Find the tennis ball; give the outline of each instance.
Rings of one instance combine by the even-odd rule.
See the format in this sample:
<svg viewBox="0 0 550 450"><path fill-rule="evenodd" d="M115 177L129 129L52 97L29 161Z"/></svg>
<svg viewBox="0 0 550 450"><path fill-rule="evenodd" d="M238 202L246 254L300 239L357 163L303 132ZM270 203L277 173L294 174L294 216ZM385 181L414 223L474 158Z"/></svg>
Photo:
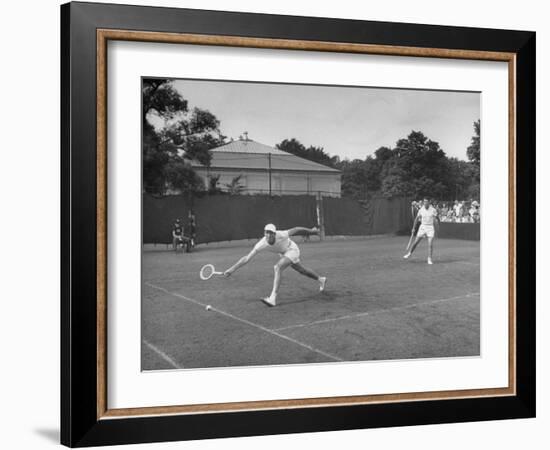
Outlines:
<svg viewBox="0 0 550 450"><path fill-rule="evenodd" d="M211 306L209 305L207 305L205 309L207 310L205 311L210 311L211 310Z"/></svg>

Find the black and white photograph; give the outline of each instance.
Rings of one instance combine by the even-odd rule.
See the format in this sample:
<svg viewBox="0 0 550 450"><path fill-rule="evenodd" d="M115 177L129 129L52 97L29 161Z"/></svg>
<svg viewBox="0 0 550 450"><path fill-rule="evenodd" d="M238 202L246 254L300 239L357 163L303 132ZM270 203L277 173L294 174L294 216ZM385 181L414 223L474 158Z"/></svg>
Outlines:
<svg viewBox="0 0 550 450"><path fill-rule="evenodd" d="M193 79L142 78L142 228L141 371L434 358L480 357L480 223L483 215L480 194L481 127L480 92L279 83Z"/></svg>
<svg viewBox="0 0 550 450"><path fill-rule="evenodd" d="M106 0L78 1L5 2L3 27L2 194L3 321L2 326L2 449L47 450L53 447L212 450L346 449L462 450L481 448L538 450L547 447L550 424L550 340L549 225L550 139L544 128L550 122L550 35L544 2L498 3L465 0L453 7L435 0L377 2L339 1Z"/></svg>

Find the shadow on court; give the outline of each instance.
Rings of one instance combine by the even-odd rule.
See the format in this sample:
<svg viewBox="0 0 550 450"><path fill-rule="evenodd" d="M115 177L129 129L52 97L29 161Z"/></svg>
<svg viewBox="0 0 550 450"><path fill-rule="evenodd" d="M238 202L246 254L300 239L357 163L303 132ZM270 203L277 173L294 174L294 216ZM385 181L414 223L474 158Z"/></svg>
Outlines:
<svg viewBox="0 0 550 450"><path fill-rule="evenodd" d="M249 251L253 242L198 247L196 252L186 254L158 251L143 251L142 316L142 370L346 361L475 356L480 353L479 242L447 240L435 241L433 266L426 265L426 243L420 244L411 260L402 260L407 237L378 237L299 243L302 263L328 278L326 292L320 293L316 282L289 269L284 272L277 307L269 308L259 300L270 293L276 254L261 254L229 278L216 277L204 282L199 277L199 270L205 264L214 264L217 270L224 270Z"/></svg>

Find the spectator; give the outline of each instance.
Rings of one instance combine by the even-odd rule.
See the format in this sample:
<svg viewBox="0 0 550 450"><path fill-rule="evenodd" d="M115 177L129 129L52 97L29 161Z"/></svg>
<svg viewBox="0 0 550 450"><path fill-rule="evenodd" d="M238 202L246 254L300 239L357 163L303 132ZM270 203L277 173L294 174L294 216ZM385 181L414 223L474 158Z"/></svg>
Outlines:
<svg viewBox="0 0 550 450"><path fill-rule="evenodd" d="M183 237L184 230L179 218L175 221L172 232L173 242L173 249L177 251L178 245L183 243Z"/></svg>
<svg viewBox="0 0 550 450"><path fill-rule="evenodd" d="M441 222L456 223L480 223L480 205L478 201L474 200L467 201L463 200L456 200L453 202L438 202L434 204ZM411 211L412 215L416 211L417 203L412 201L411 206Z"/></svg>
<svg viewBox="0 0 550 450"><path fill-rule="evenodd" d="M457 199L456 201L455 199L452 209L453 216L452 214L453 220L454 222L458 221L458 219L460 212L460 205Z"/></svg>
<svg viewBox="0 0 550 450"><path fill-rule="evenodd" d="M477 201L473 201L471 205L471 207L469 211L472 223L479 223L480 219L479 204Z"/></svg>
<svg viewBox="0 0 550 450"><path fill-rule="evenodd" d="M449 207L448 209L447 203L443 203L441 210L441 215L446 217L448 212Z"/></svg>
<svg viewBox="0 0 550 450"><path fill-rule="evenodd" d="M459 223L463 223L464 207L464 203L457 200L455 203L454 209L455 215L455 221Z"/></svg>

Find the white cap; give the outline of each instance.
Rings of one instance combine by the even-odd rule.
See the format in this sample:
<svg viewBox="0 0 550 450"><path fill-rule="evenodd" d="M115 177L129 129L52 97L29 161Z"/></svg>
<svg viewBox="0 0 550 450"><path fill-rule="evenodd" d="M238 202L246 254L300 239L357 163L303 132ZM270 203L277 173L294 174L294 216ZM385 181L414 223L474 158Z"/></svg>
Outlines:
<svg viewBox="0 0 550 450"><path fill-rule="evenodd" d="M276 228L274 224L268 224L264 227L264 231L267 231L275 233L276 232Z"/></svg>

